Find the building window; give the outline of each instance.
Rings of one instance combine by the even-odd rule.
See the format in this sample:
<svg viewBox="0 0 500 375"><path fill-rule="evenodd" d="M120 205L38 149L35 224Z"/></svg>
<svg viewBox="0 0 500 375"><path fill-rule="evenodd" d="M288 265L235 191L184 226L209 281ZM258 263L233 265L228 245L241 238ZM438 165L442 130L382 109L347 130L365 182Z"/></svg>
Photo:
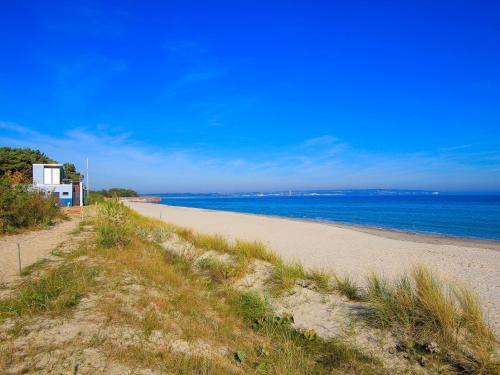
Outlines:
<svg viewBox="0 0 500 375"><path fill-rule="evenodd" d="M62 196L69 196L69 192L62 192Z"/></svg>
<svg viewBox="0 0 500 375"><path fill-rule="evenodd" d="M59 167L45 167L44 170L44 184L49 184L47 185L56 184L60 184L60 182L61 172Z"/></svg>

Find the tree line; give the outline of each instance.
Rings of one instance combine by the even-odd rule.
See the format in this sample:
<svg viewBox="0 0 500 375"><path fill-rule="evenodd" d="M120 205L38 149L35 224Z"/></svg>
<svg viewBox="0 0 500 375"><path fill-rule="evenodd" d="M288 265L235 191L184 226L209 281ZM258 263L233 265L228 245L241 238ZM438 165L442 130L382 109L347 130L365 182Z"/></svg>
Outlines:
<svg viewBox="0 0 500 375"><path fill-rule="evenodd" d="M22 148L0 147L0 178L6 175L17 175L16 179L20 180L25 183L31 183L32 179L32 164L38 164L56 163L58 162L38 150L27 148ZM65 162L63 165L65 179L68 179L78 181L83 180L84 175L77 171L73 163Z"/></svg>

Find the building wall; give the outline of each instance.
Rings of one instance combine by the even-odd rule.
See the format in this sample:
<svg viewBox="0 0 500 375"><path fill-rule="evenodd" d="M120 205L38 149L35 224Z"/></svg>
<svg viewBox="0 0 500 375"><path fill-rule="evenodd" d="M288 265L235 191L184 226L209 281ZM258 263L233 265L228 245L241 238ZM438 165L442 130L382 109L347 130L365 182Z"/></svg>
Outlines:
<svg viewBox="0 0 500 375"><path fill-rule="evenodd" d="M33 183L35 186L39 185L43 185L44 179L44 165L40 165L42 164L38 165L33 165Z"/></svg>
<svg viewBox="0 0 500 375"><path fill-rule="evenodd" d="M67 199L72 200L72 185L70 184L60 184L56 185L40 185L36 186L37 189L42 190L47 192L58 193L59 193L59 198L62 199Z"/></svg>

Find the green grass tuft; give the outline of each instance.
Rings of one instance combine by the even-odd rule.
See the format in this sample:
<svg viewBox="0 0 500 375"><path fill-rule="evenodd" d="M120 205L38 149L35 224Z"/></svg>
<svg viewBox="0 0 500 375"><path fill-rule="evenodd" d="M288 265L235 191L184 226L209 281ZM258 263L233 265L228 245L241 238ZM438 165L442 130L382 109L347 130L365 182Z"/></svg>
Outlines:
<svg viewBox="0 0 500 375"><path fill-rule="evenodd" d="M68 308L77 304L91 283L97 272L95 268L88 267L81 263L68 263L50 271L38 279L27 281L16 295L0 301L0 318L47 312L59 313Z"/></svg>
<svg viewBox="0 0 500 375"><path fill-rule="evenodd" d="M332 278L332 274L326 271L314 269L315 270L310 270L305 273L305 278L312 281L315 285L319 291L325 292L327 293L333 291Z"/></svg>
<svg viewBox="0 0 500 375"><path fill-rule="evenodd" d="M281 262L275 265L270 279L270 290L273 295L278 296L284 292L294 287L295 283L298 279L305 279L305 272L302 264L298 263L285 263Z"/></svg>
<svg viewBox="0 0 500 375"><path fill-rule="evenodd" d="M202 272L210 277L212 281L220 283L226 282L236 275L237 271L234 265L211 257L206 257L201 259L196 263L199 268Z"/></svg>
<svg viewBox="0 0 500 375"><path fill-rule="evenodd" d="M257 320L269 316L271 313L271 308L268 301L260 296L258 293L250 291L246 292L234 292L230 301L235 308L236 312L241 316L248 322L253 323Z"/></svg>
<svg viewBox="0 0 500 375"><path fill-rule="evenodd" d="M21 276L27 276L38 270L39 270L49 262L49 260L45 258L43 258L22 269L21 274Z"/></svg>
<svg viewBox="0 0 500 375"><path fill-rule="evenodd" d="M272 264L277 264L281 262L280 258L273 252L266 248L266 247L262 242L256 241L249 241L237 240L232 250L233 253L240 254L247 258L264 260Z"/></svg>
<svg viewBox="0 0 500 375"><path fill-rule="evenodd" d="M346 276L344 278L340 278L337 276L335 276L335 282L334 289L351 300L355 301L359 301L363 299L363 295L362 290L350 277Z"/></svg>

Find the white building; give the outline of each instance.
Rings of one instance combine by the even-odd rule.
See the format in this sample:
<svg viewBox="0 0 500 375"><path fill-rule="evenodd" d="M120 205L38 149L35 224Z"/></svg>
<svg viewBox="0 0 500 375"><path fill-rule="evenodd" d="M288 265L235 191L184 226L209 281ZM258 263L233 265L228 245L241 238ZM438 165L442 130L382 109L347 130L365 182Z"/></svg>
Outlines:
<svg viewBox="0 0 500 375"><path fill-rule="evenodd" d="M33 184L34 188L55 194L57 200L61 206L83 206L85 198L85 191L83 183L81 180L76 181L67 179L65 180L63 164L33 164Z"/></svg>

